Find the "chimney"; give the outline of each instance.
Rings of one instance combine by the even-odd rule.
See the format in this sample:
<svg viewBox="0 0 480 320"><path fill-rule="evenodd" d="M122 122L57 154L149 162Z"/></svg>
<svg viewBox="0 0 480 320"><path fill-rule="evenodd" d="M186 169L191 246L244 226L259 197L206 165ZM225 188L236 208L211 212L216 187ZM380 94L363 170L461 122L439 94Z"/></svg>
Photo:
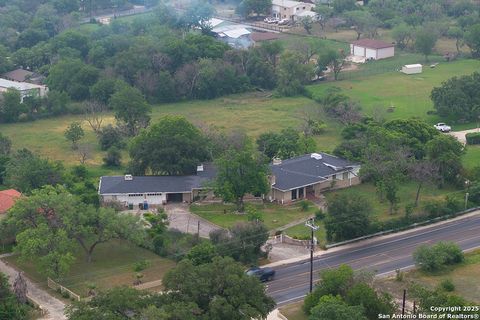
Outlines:
<svg viewBox="0 0 480 320"><path fill-rule="evenodd" d="M127 174L124 176L124 180L127 181L131 181L133 180L133 176L131 174Z"/></svg>
<svg viewBox="0 0 480 320"><path fill-rule="evenodd" d="M204 171L204 167L202 163L201 165L197 166L197 174L199 172L203 172Z"/></svg>
<svg viewBox="0 0 480 320"><path fill-rule="evenodd" d="M278 165L282 164L282 160L280 158L274 157L272 160L273 165Z"/></svg>

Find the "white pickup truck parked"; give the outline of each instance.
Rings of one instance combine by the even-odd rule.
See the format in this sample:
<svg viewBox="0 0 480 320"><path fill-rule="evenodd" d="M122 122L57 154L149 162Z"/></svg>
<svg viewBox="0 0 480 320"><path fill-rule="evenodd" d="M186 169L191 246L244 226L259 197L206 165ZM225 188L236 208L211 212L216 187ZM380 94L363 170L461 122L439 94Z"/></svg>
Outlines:
<svg viewBox="0 0 480 320"><path fill-rule="evenodd" d="M442 132L449 132L451 131L451 127L444 123L437 123L437 124L433 126L438 130Z"/></svg>

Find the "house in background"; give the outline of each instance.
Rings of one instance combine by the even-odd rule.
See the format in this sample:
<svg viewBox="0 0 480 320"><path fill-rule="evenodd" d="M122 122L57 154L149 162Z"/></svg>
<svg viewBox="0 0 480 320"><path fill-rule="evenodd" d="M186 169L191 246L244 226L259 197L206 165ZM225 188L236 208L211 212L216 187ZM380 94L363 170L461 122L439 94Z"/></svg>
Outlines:
<svg viewBox="0 0 480 320"><path fill-rule="evenodd" d="M1 77L8 80L19 82L26 82L41 85L45 79L46 78L42 75L26 70L20 68L3 74Z"/></svg>
<svg viewBox="0 0 480 320"><path fill-rule="evenodd" d="M360 57L364 57L366 59L372 59L376 60L381 59L392 57L394 56L394 45L390 43L384 42L379 40L369 39L360 39L350 43L350 54L354 56Z"/></svg>
<svg viewBox="0 0 480 320"><path fill-rule="evenodd" d="M271 182L271 191L267 196L268 200L283 203L288 203L300 199L311 199L318 198L322 192L328 189L335 189L348 187L360 183L359 175L360 165L335 156L324 153L313 153L285 160L276 160L270 165L271 171L270 184Z"/></svg>
<svg viewBox="0 0 480 320"><path fill-rule="evenodd" d="M285 160L275 160L270 166L271 174L269 178L271 187L268 194L261 196L266 200L286 204L296 200L317 198L324 190L348 187L360 183L358 176L360 165L348 161L325 153L313 153ZM215 198L211 185L216 176L216 168L211 164L205 164L197 167L196 175L176 176L104 176L100 178L99 193L103 202L116 201L131 209L135 208L146 209L151 206L163 205L174 202L184 202L188 203L206 199L211 200ZM256 198L252 195L247 195L247 199Z"/></svg>
<svg viewBox="0 0 480 320"><path fill-rule="evenodd" d="M48 87L42 85L34 84L26 82L18 82L0 78L0 93L6 92L9 89L14 89L20 92L20 98L22 103L25 97L41 97L45 96L48 92Z"/></svg>
<svg viewBox="0 0 480 320"><path fill-rule="evenodd" d="M0 214L3 214L7 212L15 203L21 195L21 193L16 190L12 189L8 189L10 190L6 190L0 191Z"/></svg>
<svg viewBox="0 0 480 320"><path fill-rule="evenodd" d="M311 12L315 4L296 1L288 0L272 0L272 16L279 19L288 19L294 21L298 19L298 15L304 12Z"/></svg>

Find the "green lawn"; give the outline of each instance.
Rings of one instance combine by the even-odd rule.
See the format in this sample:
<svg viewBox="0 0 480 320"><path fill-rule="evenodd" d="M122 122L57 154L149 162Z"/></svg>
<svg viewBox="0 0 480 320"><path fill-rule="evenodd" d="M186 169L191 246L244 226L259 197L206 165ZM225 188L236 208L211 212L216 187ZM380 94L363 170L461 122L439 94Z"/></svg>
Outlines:
<svg viewBox="0 0 480 320"><path fill-rule="evenodd" d="M213 100L180 102L154 106L152 113L152 123L159 120L165 114L176 114L183 115L196 124L206 126L212 126L229 131L236 129L243 130L250 136L255 137L266 131L279 131L284 128L289 127L298 128L301 122L302 111L315 103L306 97L280 98L272 98L267 94L245 93L247 94L234 95ZM44 119L32 122L0 125L0 132L12 139L14 148L27 148L51 159L64 161L66 165L80 164L78 153L72 150L69 143L64 136L64 131L72 121L83 121L85 136L78 144L88 146L89 154L87 165L95 170L99 175L109 173L117 173L123 170L114 171L102 168L102 159L105 153L100 150L94 133L80 115L70 115L49 119ZM320 151L331 151L339 143L342 126L330 121L326 121L329 125L325 133L316 138ZM114 122L113 113L105 113L105 124ZM128 162L128 155L124 152L123 163Z"/></svg>
<svg viewBox="0 0 480 320"><path fill-rule="evenodd" d="M302 211L298 203L287 206L283 206L271 203L268 203L263 205L259 204L252 205L263 215L264 222L269 230L274 230L294 221L298 220L302 220L314 214L316 210L316 206L310 204L308 211ZM225 204L193 204L190 208L192 212L220 226L227 228L232 226L238 222L247 221L247 214L238 214L234 205Z"/></svg>
<svg viewBox="0 0 480 320"><path fill-rule="evenodd" d="M403 184L399 189L398 194L400 200L397 213L392 215L389 212L389 205L386 200L382 202L377 195L375 187L371 183L366 183L348 188L325 193L327 201L338 194L359 194L367 198L372 205L372 217L381 221L398 218L405 214L405 206L410 203L414 202L417 185L412 182ZM451 188L438 189L432 186L423 186L420 196L420 202L414 214L421 214L422 203L429 200L442 198L449 193L456 192ZM286 229L287 235L301 239L310 239L310 230L302 224ZM324 227L322 222L316 222L321 227L315 234L320 245L326 244L326 236Z"/></svg>
<svg viewBox="0 0 480 320"><path fill-rule="evenodd" d="M380 201L374 185L370 183L365 183L351 187L326 193L325 195L328 200L338 194L358 194L368 199L371 204L372 202L372 215L379 220L383 221L393 218L397 218L401 216L405 213L405 205L415 202L415 198L417 189L417 184L413 182L409 182L401 185L398 191L398 196L400 200L398 206L398 213L391 215L389 212L389 205L388 201ZM455 189L451 188L447 188L439 189L434 186L424 186L421 191L419 205L416 212L413 214L418 214L422 207L422 203L434 199L442 199L446 194L455 192Z"/></svg>
<svg viewBox="0 0 480 320"><path fill-rule="evenodd" d="M76 256L76 260L68 274L58 281L63 285L78 294L83 295L87 293L89 283L95 283L100 290L122 285L132 285L135 278L135 273L132 269L134 263L143 260L149 260L151 263L149 268L142 272L144 275L143 281L146 282L157 280L162 278L166 271L174 267L175 263L170 260L162 258L152 252L134 245L125 241L114 240L107 243L101 244L95 249L92 263L86 263L84 253L80 250ZM12 256L3 259L23 270L27 274L29 278L38 283L43 287L47 287L46 278L44 274L38 272L33 262L20 262L17 256Z"/></svg>
<svg viewBox="0 0 480 320"><path fill-rule="evenodd" d="M286 230L286 234L291 237L303 240L312 238L311 237L311 229L307 227L304 223L291 227ZM319 246L323 246L327 244L326 239L326 233L324 225L321 221L316 221L315 224L320 227L319 228L318 230L314 232L314 236L315 236L318 242Z"/></svg>
<svg viewBox="0 0 480 320"><path fill-rule="evenodd" d="M342 81L325 83L309 86L308 91L314 95L322 95L328 87L336 86L343 89L344 93L361 104L363 112L368 115L383 114L386 119L403 119L413 117L418 117L424 119L432 124L441 120L437 115L427 115L427 111L433 110L433 105L429 97L433 87L438 86L444 81L454 76L469 74L480 69L480 60L460 60L449 63L442 62L435 68L424 67L422 74L412 75L406 75L399 72L391 72ZM393 64L400 66L413 56L407 54L395 58L369 63L364 68L391 68ZM476 126L476 124L469 125L454 125L455 130ZM386 109L391 106L395 107L395 111L387 114ZM351 72L361 74L362 71Z"/></svg>
<svg viewBox="0 0 480 320"><path fill-rule="evenodd" d="M463 157L463 165L468 169L472 169L475 167L479 167L480 165L480 145L473 146L469 145L467 148L466 154Z"/></svg>

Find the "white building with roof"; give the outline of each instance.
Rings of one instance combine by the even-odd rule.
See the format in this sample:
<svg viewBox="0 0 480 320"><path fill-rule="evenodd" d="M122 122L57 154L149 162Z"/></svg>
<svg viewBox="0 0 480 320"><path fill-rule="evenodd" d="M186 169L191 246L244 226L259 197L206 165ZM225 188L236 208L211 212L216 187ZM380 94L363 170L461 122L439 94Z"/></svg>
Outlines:
<svg viewBox="0 0 480 320"><path fill-rule="evenodd" d="M0 93L6 92L9 89L14 89L20 92L21 102L23 102L24 98L29 96L38 97L42 97L46 95L48 91L48 87L41 85L24 82L20 82L12 81L6 79L0 78Z"/></svg>
<svg viewBox="0 0 480 320"><path fill-rule="evenodd" d="M304 12L311 12L314 6L312 3L308 3L296 1L288 0L272 0L272 13L273 17L280 19L285 19L296 20L296 16L297 17Z"/></svg>

